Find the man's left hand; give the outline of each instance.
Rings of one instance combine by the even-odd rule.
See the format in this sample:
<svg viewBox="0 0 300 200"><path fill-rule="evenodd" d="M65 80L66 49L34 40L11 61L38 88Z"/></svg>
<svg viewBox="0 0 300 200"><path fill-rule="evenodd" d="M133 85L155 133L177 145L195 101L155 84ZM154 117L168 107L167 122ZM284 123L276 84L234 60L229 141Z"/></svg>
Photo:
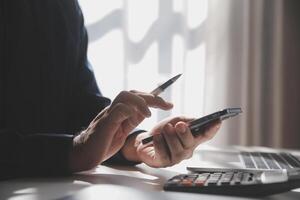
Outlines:
<svg viewBox="0 0 300 200"><path fill-rule="evenodd" d="M150 132L145 132L140 134L135 137L129 139L125 144L122 150L123 155L129 160L134 161L143 162L148 165L152 167L166 167L171 166L178 163L183 160L191 157L196 147L200 144L213 138L216 133L219 129L221 125L220 121L213 123L209 126L205 128L204 132L195 137L192 134L187 124L194 119L182 117L176 117L174 118L165 120L156 125ZM153 142L143 145L141 141L149 135L153 135Z"/></svg>

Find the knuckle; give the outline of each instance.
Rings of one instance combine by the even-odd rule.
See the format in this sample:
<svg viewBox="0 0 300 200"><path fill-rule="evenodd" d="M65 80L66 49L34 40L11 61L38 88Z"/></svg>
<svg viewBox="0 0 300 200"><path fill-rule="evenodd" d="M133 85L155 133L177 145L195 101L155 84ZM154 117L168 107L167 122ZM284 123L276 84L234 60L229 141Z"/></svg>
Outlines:
<svg viewBox="0 0 300 200"><path fill-rule="evenodd" d="M165 102L163 98L159 96L155 96L155 99L160 102Z"/></svg>
<svg viewBox="0 0 300 200"><path fill-rule="evenodd" d="M119 110L122 109L127 108L127 106L123 103L120 102L116 104L115 107L115 108Z"/></svg>
<svg viewBox="0 0 300 200"><path fill-rule="evenodd" d="M143 105L141 106L147 106L146 100L141 96L139 94L135 93L128 92L130 93L126 95L131 95L133 99L134 99L139 103Z"/></svg>
<svg viewBox="0 0 300 200"><path fill-rule="evenodd" d="M138 93L138 91L136 90L129 90L130 93Z"/></svg>
<svg viewBox="0 0 300 200"><path fill-rule="evenodd" d="M146 95L151 98L152 102L154 98L155 99L157 96L153 94L149 93L151 94Z"/></svg>
<svg viewBox="0 0 300 200"><path fill-rule="evenodd" d="M147 102L143 97L139 96L139 97L145 106L146 104L147 106Z"/></svg>
<svg viewBox="0 0 300 200"><path fill-rule="evenodd" d="M131 115L131 113L132 113L130 109L126 104L122 103L117 103L119 104L116 104L113 112L118 115L125 115L123 116L127 115Z"/></svg>
<svg viewBox="0 0 300 200"><path fill-rule="evenodd" d="M121 96L126 96L131 92L129 92L125 90L122 91L118 94Z"/></svg>
<svg viewBox="0 0 300 200"><path fill-rule="evenodd" d="M130 116L129 123L132 127L136 127L139 123L138 122L135 118L131 117Z"/></svg>
<svg viewBox="0 0 300 200"><path fill-rule="evenodd" d="M138 95L135 95L137 100L139 101L139 104L140 102L142 106L147 107L147 103L145 99L142 97Z"/></svg>

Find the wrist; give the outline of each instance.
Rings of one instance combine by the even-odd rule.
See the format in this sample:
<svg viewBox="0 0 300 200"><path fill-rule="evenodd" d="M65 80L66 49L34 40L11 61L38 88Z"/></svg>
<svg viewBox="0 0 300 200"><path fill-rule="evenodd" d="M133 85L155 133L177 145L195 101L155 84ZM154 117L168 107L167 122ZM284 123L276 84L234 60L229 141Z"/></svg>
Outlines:
<svg viewBox="0 0 300 200"><path fill-rule="evenodd" d="M69 154L69 167L71 172L77 172L91 169L97 165L97 163L96 161L91 154L87 154L86 152L92 152L85 148L87 147L86 146L85 143L86 143L88 138L87 134L83 131L81 133L73 138L73 144ZM91 156L86 156L89 155Z"/></svg>
<svg viewBox="0 0 300 200"><path fill-rule="evenodd" d="M147 132L146 131L140 130L138 131L137 131L128 136L124 145L121 150L121 153L126 160L133 162L138 162L136 163L142 162L142 161L139 156L137 152L137 149L139 145L140 141L138 140L137 139L138 135L143 132Z"/></svg>

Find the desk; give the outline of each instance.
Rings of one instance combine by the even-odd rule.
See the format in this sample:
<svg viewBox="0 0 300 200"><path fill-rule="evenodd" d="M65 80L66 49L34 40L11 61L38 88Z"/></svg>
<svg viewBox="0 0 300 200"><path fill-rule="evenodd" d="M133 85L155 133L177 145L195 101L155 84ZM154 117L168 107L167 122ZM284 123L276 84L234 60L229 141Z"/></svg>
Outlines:
<svg viewBox="0 0 300 200"><path fill-rule="evenodd" d="M93 170L74 175L70 177L54 178L33 178L9 180L0 182L0 199L26 200L41 199L78 200L76 199L93 200L99 200L103 199L116 200L169 200L173 199L178 200L196 200L203 199L207 200L230 199L253 199L251 198L246 198L226 196L170 192L165 192L162 188L165 181L176 174L186 172L185 166L190 161L188 160L172 167L161 169L157 169L151 168L143 164L138 165L134 167L106 166L99 166ZM285 193L266 197L260 199L279 200L300 199L300 190L296 190ZM194 155L196 157L197 151Z"/></svg>

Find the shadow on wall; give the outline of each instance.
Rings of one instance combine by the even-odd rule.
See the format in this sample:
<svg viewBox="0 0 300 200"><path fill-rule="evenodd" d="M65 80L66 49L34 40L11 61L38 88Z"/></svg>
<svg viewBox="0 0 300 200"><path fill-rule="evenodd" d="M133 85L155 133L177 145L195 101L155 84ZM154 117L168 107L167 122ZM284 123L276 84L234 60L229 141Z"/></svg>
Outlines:
<svg viewBox="0 0 300 200"><path fill-rule="evenodd" d="M157 42L159 47L159 55L162 55L162 50L164 55L164 60L167 58L171 58L167 62L168 65L160 65L159 68L163 69L167 66L171 66L172 50L172 37L176 35L180 35L186 39L187 46L186 48L191 50L201 45L203 41L203 36L204 32L205 22L201 23L198 27L191 29L188 28L184 17L182 13L175 12L172 8L173 8L173 0L166 0L162 1L159 1L159 16L152 24L141 41L137 42L138 43L133 42L128 38L125 39L126 46L129 53L129 61L133 63L139 63L147 51L153 43ZM87 28L89 35L89 42L93 42L100 39L105 35L115 29L120 29L125 32L127 27L123 23L126 13L123 9L116 9L101 19L92 24L88 25ZM161 64L163 61L159 61Z"/></svg>
<svg viewBox="0 0 300 200"><path fill-rule="evenodd" d="M159 1L158 10L158 17L151 25L141 40L137 42L131 41L128 37L127 30L128 26L124 22L126 18L126 10L122 9L117 9L111 12L99 20L87 26L89 37L89 42L92 43L100 39L110 32L116 29L120 29L125 38L124 39L124 52L126 52L126 60L130 63L136 64L142 60L146 53L153 43L158 44L158 73L161 75L170 75L172 72L172 59L174 55L172 51L173 39L174 35L180 35L183 39L186 51L192 50L200 46L204 41L205 20L198 26L192 29L188 28L186 17L183 13L175 12L173 8L174 0L165 0L163 1ZM162 120L170 115L170 111L162 111L158 110L158 121ZM164 98L171 99L172 94L172 90L166 90L163 95Z"/></svg>
<svg viewBox="0 0 300 200"><path fill-rule="evenodd" d="M125 38L126 58L130 63L139 63L153 43L158 43L158 73L167 75L171 74L173 53L172 49L172 37L179 35L183 37L187 50L193 50L205 42L207 50L206 61L207 70L205 75L211 75L209 80L205 80L206 93L205 106L210 109L214 109L216 105L238 105L243 104L244 99L248 99L244 106L248 108L243 116L244 121L228 124L227 128L228 136L224 136L227 144L264 145L278 147L300 148L300 137L298 125L300 121L299 112L300 93L298 87L300 83L299 53L300 49L300 15L299 11L300 0L276 0L277 2L282 1L283 9L282 46L282 66L275 69L273 62L277 55L272 53L275 41L273 30L277 23L273 23L274 28L270 27L277 13L272 8L274 0L255 1L250 0L236 1L230 0L223 2L210 0L210 11L216 11L197 27L193 29L188 28L184 15L173 10L174 0L159 1L159 12L158 17L152 24L141 40L133 43L129 38ZM126 37L127 26L123 23L127 11L123 9L116 9L95 23L88 25L90 43L96 41L115 29L120 29ZM261 15L261 20L256 16L257 7L248 9L243 6L257 3L264 5ZM251 23L255 20L264 31L254 30ZM253 12L252 18L248 21L243 20L246 12ZM248 47L243 47L245 34L249 36L249 42ZM274 77L274 69L279 71L281 83L276 82L278 77ZM245 23L249 23L249 33L242 34ZM229 16L228 21L220 17L224 15L217 15L222 11ZM247 53L248 62L245 67L243 51ZM167 90L164 95L167 99L171 97L171 90ZM166 113L159 112L159 120L166 117ZM253 37L260 33L261 43ZM216 82L221 83L218 88L214 88ZM222 95L215 94L223 91ZM258 58L259 64L254 62ZM225 23L218 22L228 22L230 27ZM248 73L247 77L241 76ZM212 40L206 40L207 36ZM224 4L229 7L224 8ZM278 93L280 97L276 99ZM220 140L223 144L225 140Z"/></svg>

